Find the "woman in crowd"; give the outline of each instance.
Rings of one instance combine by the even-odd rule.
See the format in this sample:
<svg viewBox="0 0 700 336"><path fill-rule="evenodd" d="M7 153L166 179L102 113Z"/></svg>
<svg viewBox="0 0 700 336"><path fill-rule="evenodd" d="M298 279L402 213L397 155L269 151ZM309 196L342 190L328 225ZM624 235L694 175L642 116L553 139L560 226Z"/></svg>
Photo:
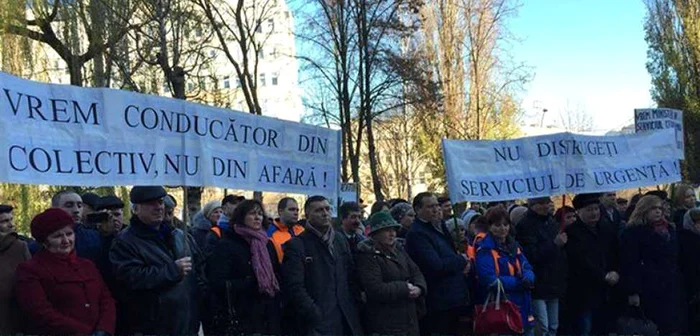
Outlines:
<svg viewBox="0 0 700 336"><path fill-rule="evenodd" d="M683 229L678 233L680 245L679 257L681 270L685 281L685 287L689 305L689 333L696 335L700 334L700 263L697 261L700 256L700 208L693 208L686 212L683 222Z"/></svg>
<svg viewBox="0 0 700 336"><path fill-rule="evenodd" d="M220 201L210 201L203 206L200 212L196 213L193 218L193 226L191 230L191 233L200 248L204 249L207 236L213 226L217 226L223 212L222 206Z"/></svg>
<svg viewBox="0 0 700 336"><path fill-rule="evenodd" d="M628 303L632 306L641 307L647 318L651 319L658 326L660 334L665 335L684 333L687 328L687 311L682 277L679 268L679 243L675 227L667 221L664 215L664 203L658 196L649 195L643 197L637 204L622 235L620 246L621 278L624 287L628 295Z"/></svg>
<svg viewBox="0 0 700 336"><path fill-rule="evenodd" d="M554 215L554 219L556 220L558 225L563 225L563 228L566 228L573 224L576 220L576 213L574 208L569 206L565 206L560 208L556 211Z"/></svg>
<svg viewBox="0 0 700 336"><path fill-rule="evenodd" d="M16 288L17 298L27 326L27 333L43 335L114 335L116 314L114 302L98 270L91 261L78 257L74 248L73 218L63 210L54 208L37 215L31 222L31 235L44 246L32 259L20 265L17 269L17 284Z"/></svg>
<svg viewBox="0 0 700 336"><path fill-rule="evenodd" d="M690 209L695 208L696 204L696 197L695 190L691 186L684 184L679 184L676 188L673 199L673 205L674 209L672 219L673 223L677 225L679 230L684 229L683 223L683 219L686 213Z"/></svg>
<svg viewBox="0 0 700 336"><path fill-rule="evenodd" d="M405 239L406 235L415 219L416 214L414 210L410 204L404 202L400 202L393 206L390 211L391 215L397 223L399 223L401 227L398 230L397 237L400 238Z"/></svg>
<svg viewBox="0 0 700 336"><path fill-rule="evenodd" d="M207 259L206 273L210 287L210 305L209 310L213 316L211 334L215 335L231 333L233 329L244 334L255 334L272 335L280 333L281 313L280 289L278 277L279 271L278 259L273 245L263 229L264 213L262 204L256 200L245 200L237 206L230 219L232 226L222 229L221 239L212 249ZM237 322L237 326L231 323Z"/></svg>
<svg viewBox="0 0 700 336"><path fill-rule="evenodd" d="M500 280L506 292L508 299L520 307L521 316L526 335L533 335L534 319L532 315L531 292L534 287L535 276L531 267L517 242L509 233L511 225L506 210L500 207L495 207L488 210L484 215L488 224L487 235L483 240L476 254L476 265L479 287L482 297L486 297L486 292L493 290L496 280Z"/></svg>
<svg viewBox="0 0 700 336"><path fill-rule="evenodd" d="M364 312L364 318L366 331L371 334L386 335L420 335L418 320L425 312L425 305L424 298L427 287L425 280L416 264L409 258L402 245L396 238L396 230L401 227L388 212L382 211L370 217L371 230L368 238L359 244L357 258L357 268L360 284L366 295L367 301Z"/></svg>

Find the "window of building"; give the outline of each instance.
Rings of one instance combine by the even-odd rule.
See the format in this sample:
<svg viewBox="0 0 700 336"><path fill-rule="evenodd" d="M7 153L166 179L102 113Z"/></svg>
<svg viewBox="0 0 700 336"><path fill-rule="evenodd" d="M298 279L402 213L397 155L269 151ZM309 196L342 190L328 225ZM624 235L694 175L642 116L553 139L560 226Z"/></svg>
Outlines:
<svg viewBox="0 0 700 336"><path fill-rule="evenodd" d="M286 11L284 12L285 18L289 19L290 17L290 12L288 11Z"/></svg>
<svg viewBox="0 0 700 336"><path fill-rule="evenodd" d="M202 37L203 35L202 29L200 28L196 28L195 31L195 36L198 37Z"/></svg>
<svg viewBox="0 0 700 336"><path fill-rule="evenodd" d="M223 87L227 89L230 88L230 76L224 76L223 81Z"/></svg>
<svg viewBox="0 0 700 336"><path fill-rule="evenodd" d="M274 19L271 18L267 20L268 26L268 28L270 32L274 32Z"/></svg>
<svg viewBox="0 0 700 336"><path fill-rule="evenodd" d="M187 86L188 91L193 91L194 89L194 83L190 82L189 83L188 81Z"/></svg>
<svg viewBox="0 0 700 336"><path fill-rule="evenodd" d="M256 32L258 33L262 33L262 24L261 20L258 20L257 23Z"/></svg>
<svg viewBox="0 0 700 336"><path fill-rule="evenodd" d="M271 80L271 84L274 86L276 86L278 85L278 81L279 73L273 73L272 76Z"/></svg>
<svg viewBox="0 0 700 336"><path fill-rule="evenodd" d="M262 59L260 60L264 59L264 48L261 48L258 53L258 59Z"/></svg>
<svg viewBox="0 0 700 336"><path fill-rule="evenodd" d="M214 50L210 50L209 52L209 56L212 58L216 57L216 51Z"/></svg>
<svg viewBox="0 0 700 336"><path fill-rule="evenodd" d="M236 78L236 88L240 88L241 86L241 82L239 77L237 75Z"/></svg>
<svg viewBox="0 0 700 336"><path fill-rule="evenodd" d="M199 81L199 88L202 90L206 90L206 82L205 78L200 78Z"/></svg>
<svg viewBox="0 0 700 336"><path fill-rule="evenodd" d="M261 86L266 86L266 78L264 73L261 73L259 76L260 87Z"/></svg>

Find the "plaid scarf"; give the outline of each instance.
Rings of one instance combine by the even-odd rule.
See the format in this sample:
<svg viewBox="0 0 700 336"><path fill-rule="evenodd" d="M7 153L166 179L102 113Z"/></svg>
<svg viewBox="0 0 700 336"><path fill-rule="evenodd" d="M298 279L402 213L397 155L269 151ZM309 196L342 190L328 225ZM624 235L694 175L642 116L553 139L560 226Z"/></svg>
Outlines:
<svg viewBox="0 0 700 336"><path fill-rule="evenodd" d="M308 222L305 229L310 231L320 238L327 247L331 255L334 256L334 249L333 245L334 237L334 230L332 226L329 226L327 231L324 234Z"/></svg>

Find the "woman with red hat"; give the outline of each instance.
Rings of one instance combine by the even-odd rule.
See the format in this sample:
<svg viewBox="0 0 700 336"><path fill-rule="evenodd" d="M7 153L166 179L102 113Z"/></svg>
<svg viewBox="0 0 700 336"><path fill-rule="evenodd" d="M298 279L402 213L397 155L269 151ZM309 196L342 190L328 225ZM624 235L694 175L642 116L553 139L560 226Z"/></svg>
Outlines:
<svg viewBox="0 0 700 336"><path fill-rule="evenodd" d="M26 332L32 334L73 335L114 335L115 321L115 304L98 270L91 261L77 257L74 247L73 218L61 209L50 209L34 217L31 223L31 234L43 247L32 259L20 265L17 270L17 284L16 289L18 301L28 327Z"/></svg>

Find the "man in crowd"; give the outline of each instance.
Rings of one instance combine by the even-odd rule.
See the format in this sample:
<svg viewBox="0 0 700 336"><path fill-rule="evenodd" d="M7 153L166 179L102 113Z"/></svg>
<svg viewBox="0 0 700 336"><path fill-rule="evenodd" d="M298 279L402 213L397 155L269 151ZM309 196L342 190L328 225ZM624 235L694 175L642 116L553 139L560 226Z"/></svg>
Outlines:
<svg viewBox="0 0 700 336"><path fill-rule="evenodd" d="M284 197L278 203L278 213L279 217L275 219L272 225L268 228L267 233L274 246L280 263L283 261L283 245L292 238L295 237L304 232L304 228L299 223L299 206L296 200L289 197Z"/></svg>
<svg viewBox="0 0 700 336"><path fill-rule="evenodd" d="M94 225L95 223L91 223L88 216L99 211L101 197L94 193L90 192L86 192L81 195L82 205L82 209L81 213L82 219L82 223L86 226L95 229Z"/></svg>
<svg viewBox="0 0 700 336"><path fill-rule="evenodd" d="M100 197L99 206L96 207L97 213L104 213L104 220L96 224L96 227L101 236L102 241L101 243L102 249L98 258L95 263L103 278L103 279L112 292L116 287L112 266L109 260L109 252L112 242L118 233L123 229L124 225L123 211L124 205L121 199L113 195Z"/></svg>
<svg viewBox="0 0 700 336"><path fill-rule="evenodd" d="M224 213L224 215L230 218L238 204L244 200L245 200L245 197L236 195L226 195L222 200L222 209Z"/></svg>
<svg viewBox="0 0 700 336"><path fill-rule="evenodd" d="M0 335L13 335L19 332L19 323L22 319L19 315L19 310L13 297L16 269L18 265L31 258L27 245L24 241L20 240L18 235L15 231L13 221L12 206L0 204Z"/></svg>
<svg viewBox="0 0 700 336"><path fill-rule="evenodd" d="M453 244L453 239L440 216L440 206L434 194L427 192L418 194L414 199L413 203L416 219L406 237L406 249L409 255L420 268L428 284L427 303L428 312L421 324L421 331L425 334L458 335L459 329L459 322L460 316L468 314L466 310L470 300L468 290L467 275L470 269L470 265L466 256L457 253Z"/></svg>
<svg viewBox="0 0 700 336"><path fill-rule="evenodd" d="M602 218L608 221L621 232L624 228L624 224L622 221L622 217L618 209L617 202L617 197L615 192L606 192L601 194L600 199L600 206L601 214Z"/></svg>
<svg viewBox="0 0 700 336"><path fill-rule="evenodd" d="M615 320L614 302L610 302L611 293L619 280L619 251L618 228L609 221L602 218L600 203L603 198L598 194L579 194L573 200L573 205L578 215L577 221L566 229L568 240L566 244L566 251L569 262L569 280L567 293L567 306L575 335L600 335L607 334L610 329L609 323Z"/></svg>
<svg viewBox="0 0 700 336"><path fill-rule="evenodd" d="M53 197L51 201L52 207L61 209L68 213L74 221L75 249L78 256L92 261L97 262L102 251L102 241L99 232L94 228L89 227L82 222L83 218L82 214L83 210L83 204L81 196L74 192L69 190L58 191Z"/></svg>
<svg viewBox="0 0 700 336"><path fill-rule="evenodd" d="M200 318L199 314L200 300L203 295L205 283L203 279L203 258L192 238L178 229L174 230L164 222L164 205L165 189L159 186L135 186L130 193L131 200L134 205L129 227L116 237L110 252L110 261L114 266L117 288L115 295L119 303L118 332L126 334L170 335L198 334Z"/></svg>
<svg viewBox="0 0 700 336"><path fill-rule="evenodd" d="M629 206L629 201L625 198L620 197L616 199L617 209L621 216L624 217L624 214L627 212L628 204ZM627 220L624 218L623 218L623 220Z"/></svg>
<svg viewBox="0 0 700 336"><path fill-rule="evenodd" d="M168 194L164 199L165 213L165 222L173 228L177 228L185 232L189 231L187 225L181 220L174 215L175 208L177 207L177 201L172 195Z"/></svg>
<svg viewBox="0 0 700 336"><path fill-rule="evenodd" d="M304 209L308 223L305 231L285 244L285 254L282 266L282 278L283 290L297 315L296 321L299 327L287 331L287 333L297 333L301 335L359 335L363 334L356 304L358 291L353 280L354 264L350 249L344 236L333 229L330 204L324 196L311 196L304 205Z"/></svg>
<svg viewBox="0 0 700 336"><path fill-rule="evenodd" d="M564 248L567 242L567 234L560 231L559 223L554 220L550 211L552 202L549 197L528 199L528 209L525 215L519 222L517 232L517 240L521 245L523 250L535 273L535 287L532 294L533 302L533 311L537 328L543 336L556 336L559 324L559 298L566 293L567 269L567 261Z"/></svg>
<svg viewBox="0 0 700 336"><path fill-rule="evenodd" d="M346 202L341 205L338 212L341 220L341 229L349 244L349 246L353 254L357 251L357 245L366 238L361 232L360 227L362 223L362 211L358 203L354 202Z"/></svg>

